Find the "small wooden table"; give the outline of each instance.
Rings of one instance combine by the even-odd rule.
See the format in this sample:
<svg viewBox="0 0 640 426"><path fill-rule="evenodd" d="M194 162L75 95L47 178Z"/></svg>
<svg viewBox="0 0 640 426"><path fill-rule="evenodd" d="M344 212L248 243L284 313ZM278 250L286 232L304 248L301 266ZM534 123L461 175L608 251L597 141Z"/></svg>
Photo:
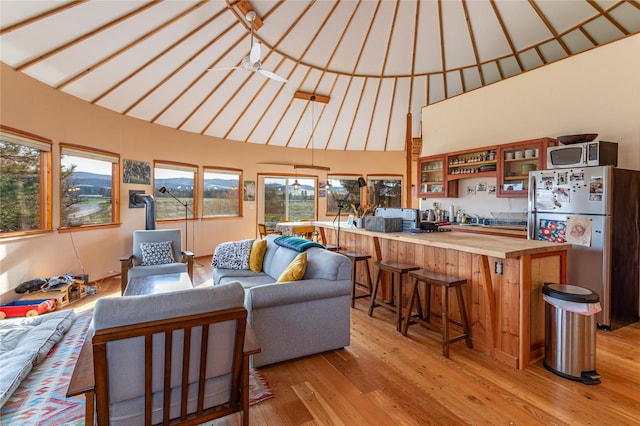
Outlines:
<svg viewBox="0 0 640 426"><path fill-rule="evenodd" d="M288 236L294 236L293 229L294 227L303 226L311 226L314 224L311 222L304 222L298 221L296 222L280 222L275 225L275 230L283 235Z"/></svg>
<svg viewBox="0 0 640 426"><path fill-rule="evenodd" d="M124 292L123 296L128 296L145 295L163 293L189 289L194 288L187 272L177 273L157 275L153 275L131 278Z"/></svg>

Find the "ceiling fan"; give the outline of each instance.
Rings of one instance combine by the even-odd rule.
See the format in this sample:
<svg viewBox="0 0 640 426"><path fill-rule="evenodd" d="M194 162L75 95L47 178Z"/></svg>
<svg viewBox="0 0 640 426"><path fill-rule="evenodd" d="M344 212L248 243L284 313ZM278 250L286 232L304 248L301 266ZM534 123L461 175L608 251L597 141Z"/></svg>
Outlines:
<svg viewBox="0 0 640 426"><path fill-rule="evenodd" d="M242 59L240 66L224 68L214 68L209 70L221 70L240 69L244 69L250 72L257 72L268 78L272 79L279 82L286 82L288 80L268 70L262 69L262 63L260 62L261 54L261 44L257 42L254 43L254 22L256 18L256 13L252 10L246 14L246 20L251 23L251 40L250 38L251 45L250 54Z"/></svg>

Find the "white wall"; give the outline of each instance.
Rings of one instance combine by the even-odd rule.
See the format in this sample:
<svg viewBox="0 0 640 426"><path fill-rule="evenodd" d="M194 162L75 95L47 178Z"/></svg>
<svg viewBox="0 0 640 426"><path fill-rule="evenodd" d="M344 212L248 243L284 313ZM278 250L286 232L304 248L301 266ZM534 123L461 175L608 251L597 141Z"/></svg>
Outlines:
<svg viewBox="0 0 640 426"><path fill-rule="evenodd" d="M569 134L598 133L599 139L619 143L619 167L640 170L640 33L631 37L603 46L491 85L423 108L422 114L423 156L497 144L501 144L547 136L552 137ZM492 211L520 211L526 207L525 199L501 199L481 193L472 196L466 195L467 187L475 185L478 179L465 179L460 182L460 197L456 199L436 199L445 206L453 203L471 212L487 216ZM433 200L421 201L421 209L431 208ZM495 179L479 179L490 183L495 184Z"/></svg>

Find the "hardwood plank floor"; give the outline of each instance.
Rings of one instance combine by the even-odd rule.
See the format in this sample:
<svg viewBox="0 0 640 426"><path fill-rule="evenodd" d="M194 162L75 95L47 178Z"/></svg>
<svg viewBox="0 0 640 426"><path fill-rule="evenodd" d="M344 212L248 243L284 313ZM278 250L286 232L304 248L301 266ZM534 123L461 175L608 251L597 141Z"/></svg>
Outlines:
<svg viewBox="0 0 640 426"><path fill-rule="evenodd" d="M359 299L351 313L351 345L343 349L260 368L274 390L276 397L250 407L250 424L255 425L454 425L462 424L485 425L509 424L518 425L546 424L563 425L638 425L640 417L640 322L611 332L597 331L597 370L602 376L602 384L590 386L562 378L546 370L540 360L524 371L515 370L465 347L464 341L451 345L449 360L442 356L439 335L413 324L406 338L395 331L394 317L377 308L372 319L366 314L367 299ZM98 297L118 296L120 283L118 277L98 283L98 295L85 298L68 307L80 310L90 308ZM194 285L211 284L211 256L199 258L194 273ZM218 426L239 424L239 416L231 416L211 424Z"/></svg>

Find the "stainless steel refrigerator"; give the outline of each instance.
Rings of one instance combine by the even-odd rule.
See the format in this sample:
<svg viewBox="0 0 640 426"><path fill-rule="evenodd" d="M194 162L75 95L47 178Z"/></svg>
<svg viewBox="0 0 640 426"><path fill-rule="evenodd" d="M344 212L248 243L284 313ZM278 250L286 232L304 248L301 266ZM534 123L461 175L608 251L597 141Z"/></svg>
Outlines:
<svg viewBox="0 0 640 426"><path fill-rule="evenodd" d="M567 270L567 283L588 288L596 292L600 297L602 308L596 319L599 328L609 329L623 326L639 320L640 265L640 171L621 169L610 166L544 170L529 173L528 214L528 238L554 242L570 242L574 247L568 251Z"/></svg>

